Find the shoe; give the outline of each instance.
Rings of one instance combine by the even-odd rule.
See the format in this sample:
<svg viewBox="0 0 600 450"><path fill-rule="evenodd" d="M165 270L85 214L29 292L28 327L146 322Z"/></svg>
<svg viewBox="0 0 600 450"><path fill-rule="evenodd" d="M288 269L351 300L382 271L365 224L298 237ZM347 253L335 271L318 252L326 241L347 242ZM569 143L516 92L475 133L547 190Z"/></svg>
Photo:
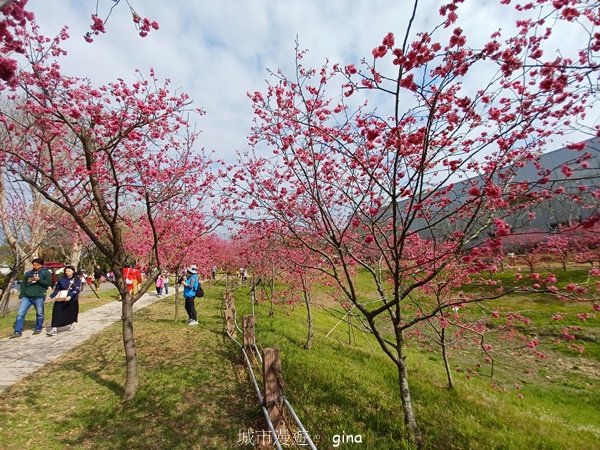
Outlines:
<svg viewBox="0 0 600 450"><path fill-rule="evenodd" d="M190 320L188 323L188 325L193 326L198 325L198 321L194 320Z"/></svg>
<svg viewBox="0 0 600 450"><path fill-rule="evenodd" d="M11 337L11 338L15 338L20 337L22 336L22 332L15 331Z"/></svg>
<svg viewBox="0 0 600 450"><path fill-rule="evenodd" d="M74 331L75 329L75 323L71 323L73 324L70 324L68 330L66 331Z"/></svg>
<svg viewBox="0 0 600 450"><path fill-rule="evenodd" d="M33 335L37 335L41 333L41 329L36 329L33 331Z"/></svg>
<svg viewBox="0 0 600 450"><path fill-rule="evenodd" d="M51 328L47 331L47 336L55 336L57 333L57 328L55 327Z"/></svg>

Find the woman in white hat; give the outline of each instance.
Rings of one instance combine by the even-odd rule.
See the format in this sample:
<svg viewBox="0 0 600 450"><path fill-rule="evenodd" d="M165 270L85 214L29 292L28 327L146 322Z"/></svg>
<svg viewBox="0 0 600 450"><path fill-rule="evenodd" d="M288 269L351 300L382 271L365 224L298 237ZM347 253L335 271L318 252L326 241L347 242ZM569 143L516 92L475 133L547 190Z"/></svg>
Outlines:
<svg viewBox="0 0 600 450"><path fill-rule="evenodd" d="M184 290L183 292L186 312L188 313L189 318L188 325L198 325L197 314L195 307L195 300L196 294L199 284L199 280L196 265L192 265L187 268L187 275L184 283Z"/></svg>

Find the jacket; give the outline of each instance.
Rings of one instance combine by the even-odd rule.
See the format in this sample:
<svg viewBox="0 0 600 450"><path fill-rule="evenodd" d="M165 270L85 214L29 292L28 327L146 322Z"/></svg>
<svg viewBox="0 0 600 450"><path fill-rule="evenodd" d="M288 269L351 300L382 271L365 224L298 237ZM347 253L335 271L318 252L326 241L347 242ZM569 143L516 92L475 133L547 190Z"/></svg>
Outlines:
<svg viewBox="0 0 600 450"><path fill-rule="evenodd" d="M198 288L199 283L199 279L197 274L193 274L188 277L187 278L184 283L184 297L187 298L191 298L195 297L196 291Z"/></svg>
<svg viewBox="0 0 600 450"><path fill-rule="evenodd" d="M54 290L50 296L51 298L55 298L60 290L68 290L67 296L72 300L77 300L81 287L82 282L80 277L74 274L73 278L69 278L66 276L61 277L58 281L56 285Z"/></svg>
<svg viewBox="0 0 600 450"><path fill-rule="evenodd" d="M45 297L48 288L51 284L51 276L48 270L42 269L37 273L41 279L34 283L29 283L29 278L32 277L35 271L31 270L25 273L21 286L20 291L19 298L27 297L30 298L41 297Z"/></svg>

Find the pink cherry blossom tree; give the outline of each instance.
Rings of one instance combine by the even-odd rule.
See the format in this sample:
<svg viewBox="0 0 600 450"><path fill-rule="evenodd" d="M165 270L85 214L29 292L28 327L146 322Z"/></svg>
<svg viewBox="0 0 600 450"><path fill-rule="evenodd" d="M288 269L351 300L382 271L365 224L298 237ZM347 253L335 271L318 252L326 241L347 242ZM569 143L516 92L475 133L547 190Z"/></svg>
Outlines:
<svg viewBox="0 0 600 450"><path fill-rule="evenodd" d="M548 254L552 255L559 260L562 266L563 271L567 271L567 266L570 255L570 249L569 240L562 231L559 235L550 235L544 244L545 250Z"/></svg>
<svg viewBox="0 0 600 450"><path fill-rule="evenodd" d="M19 30L25 25L34 21L34 14L26 9L28 0L0 0L0 17L3 17L0 28L0 80L12 85L16 83L17 60L13 58L14 54L21 54L25 52L25 42L19 34ZM106 14L103 14L99 8L103 2L97 2L95 11L91 16L90 31L85 34L84 39L88 42L93 42L93 37L106 32L106 25L115 8L120 4L123 0L113 0ZM128 0L124 0L128 7L132 16L132 22L141 37L145 37L153 30L158 30L159 26L158 22L139 15Z"/></svg>
<svg viewBox="0 0 600 450"><path fill-rule="evenodd" d="M309 68L303 62L307 52L297 49L295 74L289 78L282 71L274 72L265 92L251 93L256 122L246 160L231 175L233 198L242 199L253 214L279 222L285 233L323 260L322 272L332 278L348 300L362 313L384 352L396 364L405 425L412 442L423 442L413 407L408 374L409 358L404 349L405 333L415 325L438 316L454 306L486 299L449 297L440 302L424 302L413 308L414 294L443 276L451 268L478 281L477 274L496 265L502 238L511 234L510 218L549 200L551 192L536 190L544 181L541 167L536 180L516 181L519 168L536 162L550 139L584 118L597 93L600 34L593 30L598 25L597 8L589 1L557 2L549 1L513 5L501 0L496 8L513 8L517 19L514 33L504 36L501 30L491 33L486 43L473 43L458 22L462 0L454 0L440 7L441 23L429 32L415 32L412 27L421 2L413 1L413 15L403 35L388 34L359 68L353 64ZM352 272L354 266L368 273L381 301L366 307L360 300ZM558 25L582 37L572 52L553 53L551 38ZM381 329L380 323L391 324L391 336ZM376 267L381 260L385 276Z"/></svg>
<svg viewBox="0 0 600 450"><path fill-rule="evenodd" d="M569 249L572 254L575 262L580 263L590 264L592 270L596 265L600 267L600 216L596 216L580 224L573 224L565 231L569 239Z"/></svg>
<svg viewBox="0 0 600 450"><path fill-rule="evenodd" d="M322 275L320 258L312 252L307 252L305 247L296 240L286 242L282 248L282 260L285 277L284 282L291 293L300 292L306 309L306 340L304 346L307 350L312 348L313 342L314 332L312 312L312 286L318 284Z"/></svg>
<svg viewBox="0 0 600 450"><path fill-rule="evenodd" d="M33 14L25 10L27 0L2 0L0 3L0 16L2 19L0 29L0 81L13 85L17 82L15 76L17 69L17 61L11 57L14 54L21 54L25 52L23 40L18 35L18 30L33 20Z"/></svg>
<svg viewBox="0 0 600 450"><path fill-rule="evenodd" d="M154 246L158 246L158 257L156 261L157 267L166 272L175 274L175 282L184 268L193 264L198 266L201 277L206 277L208 264L214 257L218 247L217 243L220 239L212 232L220 224L220 220L214 216L208 216L202 212L199 205L193 209L171 209L162 204L162 213L157 217L153 229L143 215L126 233L125 246L129 254L136 255L139 261L151 261L155 252ZM176 282L174 286L175 293L174 304L174 320L178 319L180 299L179 297L180 285Z"/></svg>
<svg viewBox="0 0 600 450"><path fill-rule="evenodd" d="M270 303L269 316L273 316L275 312L275 283L282 270L282 253L284 245L276 223L260 222L254 222L246 219L243 224L232 240L237 249L237 254L234 260L233 267L246 267L252 276L251 285L253 299L256 300L256 292L258 289L264 299L265 296Z"/></svg>
<svg viewBox="0 0 600 450"><path fill-rule="evenodd" d="M221 236L215 233L208 236L204 244L207 249L200 249L201 254L201 259L204 263L203 270L211 271L214 265L218 272L224 272L228 275L235 273L240 266L239 255L239 248L236 241Z"/></svg>
<svg viewBox="0 0 600 450"><path fill-rule="evenodd" d="M254 302L256 295L256 289L262 288L270 303L269 316L274 316L276 299L275 286L276 278L280 281L284 287L279 295L287 304L295 303L300 293L307 310L307 338L304 347L310 349L313 341L312 300L312 287L320 277L320 262L318 258L295 240L290 238L282 231L277 223L262 221L256 222L251 219L246 219L235 240L241 248L240 253L252 275L251 286L251 295Z"/></svg>
<svg viewBox="0 0 600 450"><path fill-rule="evenodd" d="M207 203L215 179L210 170L211 162L207 156L194 150L197 136L189 120L191 116L203 112L192 108L187 94L170 92L169 82L160 82L152 72L148 80L142 77L131 85L122 80L97 88L88 80L62 76L56 57L61 55L60 41L66 38L66 32L51 40L40 36L34 26L30 29L24 27L18 31L30 52L26 55L31 66L17 74L18 83L7 94L17 115L4 110L0 121L5 131L2 148L3 160L19 182L27 184L49 202L68 214L110 263L122 300L123 339L127 365L127 373L123 396L125 400L133 398L137 389L137 362L133 329L133 305L153 283L161 268L161 218L175 213L198 209ZM150 232L152 245L144 265L154 268L134 296L128 292L121 270L132 256L127 250L126 231L142 218Z"/></svg>
<svg viewBox="0 0 600 450"><path fill-rule="evenodd" d="M524 263L527 267L530 273L535 272L537 266L547 252L546 244L549 234L538 230L529 230L528 232L520 233L515 233L502 237L502 241L505 252L511 252L515 254L515 258L517 262ZM554 240L555 242L560 235L555 235Z"/></svg>

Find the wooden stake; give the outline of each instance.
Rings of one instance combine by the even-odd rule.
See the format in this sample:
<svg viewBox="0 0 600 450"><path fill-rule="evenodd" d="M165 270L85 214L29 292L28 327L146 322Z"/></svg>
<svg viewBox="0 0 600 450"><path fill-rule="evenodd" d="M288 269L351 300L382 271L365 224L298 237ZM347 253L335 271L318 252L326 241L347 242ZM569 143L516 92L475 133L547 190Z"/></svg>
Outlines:
<svg viewBox="0 0 600 450"><path fill-rule="evenodd" d="M230 336L235 337L237 336L235 324L235 311L231 308L227 308L225 311L225 318L227 326L227 330Z"/></svg>
<svg viewBox="0 0 600 450"><path fill-rule="evenodd" d="M281 423L282 415L282 400L283 390L281 372L281 363L279 357L279 348L265 348L263 351L263 369L264 391L264 401L274 428L277 429Z"/></svg>
<svg viewBox="0 0 600 450"><path fill-rule="evenodd" d="M243 342L244 348L248 349L255 344L255 316L251 315L247 315L242 317Z"/></svg>

